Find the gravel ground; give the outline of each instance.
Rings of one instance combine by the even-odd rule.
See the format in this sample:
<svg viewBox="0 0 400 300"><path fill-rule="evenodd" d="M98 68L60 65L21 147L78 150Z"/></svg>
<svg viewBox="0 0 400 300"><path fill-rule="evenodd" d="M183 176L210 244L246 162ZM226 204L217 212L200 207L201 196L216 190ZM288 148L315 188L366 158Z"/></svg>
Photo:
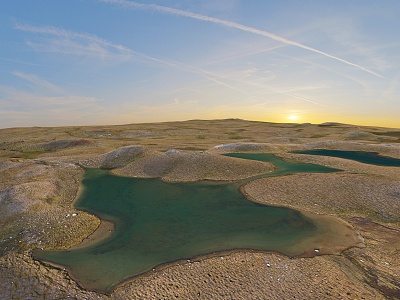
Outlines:
<svg viewBox="0 0 400 300"><path fill-rule="evenodd" d="M243 190L253 199L257 199L258 202L274 205L281 205L324 214L347 215L363 215L363 217L377 220L388 223L392 222L396 223L400 222L400 182L376 176L355 174L328 173L326 174L297 174L285 176L265 178L253 181L243 187Z"/></svg>
<svg viewBox="0 0 400 300"><path fill-rule="evenodd" d="M400 159L398 129L363 127L334 123L317 125L307 124L279 124L233 120L216 120L150 124L135 124L120 126L52 128L17 128L0 130L0 213L0 299L400 299L400 252L399 191L400 173L399 168L372 166L343 159L288 153L295 150L326 149L373 151ZM221 159L217 154L236 151L269 152L291 160L321 164L344 170L341 174L301 174L259 180L248 184L245 189L254 200L276 205L291 206L299 210L336 216L348 222L364 239L365 247L356 247L344 251L339 255L324 255L311 258L290 258L281 254L244 251L220 254L164 266L119 286L110 296L84 290L62 270L34 261L29 253L32 248L66 248L78 244L97 229L101 221L94 216L74 209L73 205L78 194L83 172L76 164L86 160L93 167L115 168L113 172L131 176L156 177L174 181L196 180L201 178L216 179L235 179L271 171L270 164L257 163L252 165L228 158ZM185 150L209 150L205 152L181 151ZM173 147L179 151L167 151Z"/></svg>
<svg viewBox="0 0 400 300"><path fill-rule="evenodd" d="M140 177L148 178L151 177L158 177L166 181L183 182L203 180L236 180L246 178L253 176L272 172L274 168L272 164L264 162L238 160L233 158L213 154L206 152L200 152L178 151L176 150L171 152L157 153L136 160L122 168L114 169L112 173L123 176Z"/></svg>

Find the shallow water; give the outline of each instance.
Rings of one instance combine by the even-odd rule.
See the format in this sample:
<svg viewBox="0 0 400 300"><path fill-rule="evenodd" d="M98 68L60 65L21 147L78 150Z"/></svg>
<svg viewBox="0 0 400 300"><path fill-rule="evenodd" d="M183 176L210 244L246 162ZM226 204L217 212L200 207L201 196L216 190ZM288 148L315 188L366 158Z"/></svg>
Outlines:
<svg viewBox="0 0 400 300"><path fill-rule="evenodd" d="M348 159L357 161L363 163L381 166L400 166L400 159L384 156L379 155L377 152L350 151L338 150L315 149L317 150L294 151L293 153L303 154L318 155L335 157Z"/></svg>
<svg viewBox="0 0 400 300"><path fill-rule="evenodd" d="M224 155L226 156L247 159L259 161L269 162L275 165L275 171L266 175L273 176L284 175L303 172L316 173L324 173L340 171L340 170L323 166L322 165L303 163L294 162L286 161L273 154L267 153L229 153ZM262 175L263 178L265 175Z"/></svg>
<svg viewBox="0 0 400 300"><path fill-rule="evenodd" d="M144 179L121 177L110 175L106 171L97 169L88 169L83 182L84 190L76 207L97 215L101 218L115 222L115 231L109 238L85 248L63 251L35 251L34 258L67 267L70 274L85 288L106 293L111 292L115 286L126 279L146 272L159 265L183 259L188 259L215 252L239 249L267 250L280 252L291 256L300 255L308 249L298 246L305 239L318 234L318 229L311 219L292 209L266 206L249 201L239 192L238 184L205 182L189 183L169 183L156 179ZM334 169L314 165L283 162L276 156L249 154L249 159L267 160L278 166L274 174L305 171L330 172Z"/></svg>

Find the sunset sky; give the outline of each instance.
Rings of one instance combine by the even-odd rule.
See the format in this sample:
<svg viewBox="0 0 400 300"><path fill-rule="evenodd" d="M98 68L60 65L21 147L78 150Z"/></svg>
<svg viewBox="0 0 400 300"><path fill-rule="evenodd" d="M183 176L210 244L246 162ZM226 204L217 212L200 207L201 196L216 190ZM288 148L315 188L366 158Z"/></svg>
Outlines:
<svg viewBox="0 0 400 300"><path fill-rule="evenodd" d="M0 127L122 124L179 120L236 118L275 122L317 123L336 122L400 128L400 0L339 0L333 1L299 0L159 0L138 2L122 0L28 0L8 1L0 0Z"/></svg>

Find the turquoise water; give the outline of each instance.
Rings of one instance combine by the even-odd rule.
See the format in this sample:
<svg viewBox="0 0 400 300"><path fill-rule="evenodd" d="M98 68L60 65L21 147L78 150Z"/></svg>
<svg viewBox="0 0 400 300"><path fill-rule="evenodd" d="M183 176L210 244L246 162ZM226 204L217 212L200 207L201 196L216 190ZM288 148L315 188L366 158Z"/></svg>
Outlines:
<svg viewBox="0 0 400 300"><path fill-rule="evenodd" d="M302 240L316 234L317 228L311 220L293 209L266 206L249 201L239 191L238 184L205 182L189 183L169 183L156 179L142 179L113 176L103 170L88 169L83 180L84 190L76 207L96 215L105 220L112 220L115 224L115 230L111 237L85 248L63 251L34 251L35 258L67 267L70 274L85 288L105 293L111 292L115 286L128 278L144 273L159 265L183 259L190 259L205 254L236 249L271 250L293 256L302 254L303 250L295 246ZM303 165L305 171L328 172L333 170L321 166L283 162L274 156L249 154L250 159L258 158L264 160L268 158L279 167L276 172L300 172Z"/></svg>
<svg viewBox="0 0 400 300"><path fill-rule="evenodd" d="M273 176L284 175L303 172L316 173L321 173L336 172L340 170L319 165L315 164L302 163L286 161L273 154L267 153L229 153L224 155L226 156L238 158L254 160L259 161L269 162L275 165L275 170L267 176Z"/></svg>
<svg viewBox="0 0 400 300"><path fill-rule="evenodd" d="M393 157L382 156L375 152L350 151L338 150L315 149L317 150L295 151L294 153L304 154L319 155L335 157L348 159L353 160L364 163L369 164L381 166L400 166L400 159L392 158Z"/></svg>

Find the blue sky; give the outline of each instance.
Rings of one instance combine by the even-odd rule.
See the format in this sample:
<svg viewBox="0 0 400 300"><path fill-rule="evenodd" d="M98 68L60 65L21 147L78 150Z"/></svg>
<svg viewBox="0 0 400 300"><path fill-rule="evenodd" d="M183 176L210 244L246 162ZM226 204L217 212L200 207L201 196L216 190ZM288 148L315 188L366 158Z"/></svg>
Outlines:
<svg viewBox="0 0 400 300"><path fill-rule="evenodd" d="M26 0L10 1L0 0L0 127L121 124L196 119L238 118L277 122L319 123L329 121L367 125L400 127L400 2L396 0L280 1L258 0L164 0L139 2L120 0Z"/></svg>

